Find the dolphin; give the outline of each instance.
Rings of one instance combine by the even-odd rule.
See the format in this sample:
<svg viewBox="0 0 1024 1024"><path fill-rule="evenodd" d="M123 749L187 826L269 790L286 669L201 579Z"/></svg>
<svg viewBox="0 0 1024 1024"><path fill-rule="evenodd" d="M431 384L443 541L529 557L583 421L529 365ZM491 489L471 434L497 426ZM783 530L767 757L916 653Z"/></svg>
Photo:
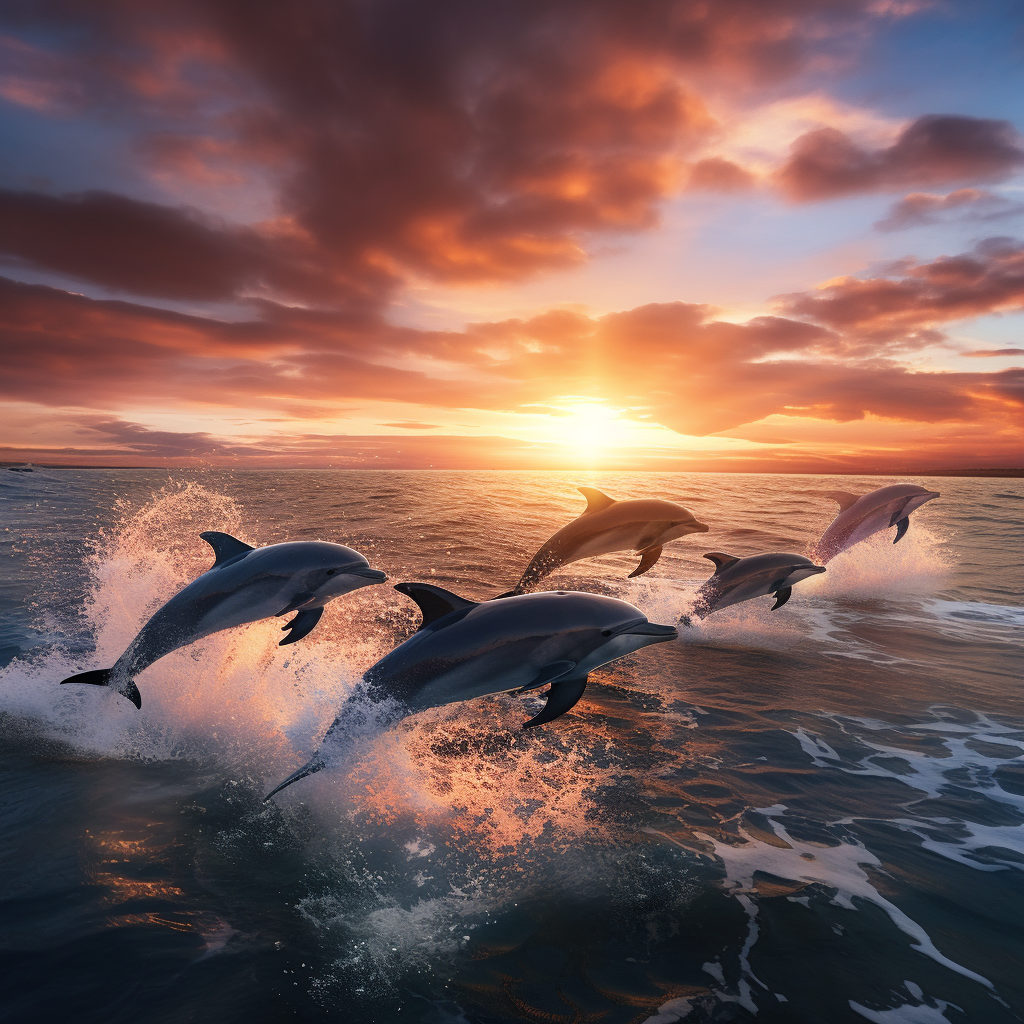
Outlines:
<svg viewBox="0 0 1024 1024"><path fill-rule="evenodd" d="M815 557L826 563L841 552L874 534L893 526L897 527L894 544L904 536L909 526L909 515L928 501L941 496L937 493L915 485L897 484L879 488L861 496L841 491L819 492L839 502L840 511L815 546Z"/></svg>
<svg viewBox="0 0 1024 1024"><path fill-rule="evenodd" d="M199 534L214 550L215 564L156 611L112 668L82 672L61 682L110 686L141 708L141 696L133 678L163 656L221 630L296 611L297 615L281 628L289 634L279 642L282 646L304 638L317 624L327 602L348 592L387 580L385 573L371 568L363 556L347 546L325 542L289 542L255 548L225 533L210 531Z"/></svg>
<svg viewBox="0 0 1024 1024"><path fill-rule="evenodd" d="M591 671L644 647L678 638L675 627L651 623L636 606L610 597L578 592L546 592L478 603L425 583L400 583L394 589L414 599L423 613L418 631L368 670L352 695L347 699L312 759L269 793L265 799L329 764L328 751L365 727L368 701L386 708L376 719L384 726L425 709L503 692L529 693L549 683L545 708L524 724L524 729L550 722L571 709L582 696Z"/></svg>
<svg viewBox="0 0 1024 1024"><path fill-rule="evenodd" d="M581 515L552 536L534 556L516 587L503 597L526 593L544 577L563 565L588 557L624 550L633 550L640 555L640 562L629 578L640 576L650 570L658 560L666 542L697 532L707 532L710 527L697 521L687 509L675 503L657 499L616 500L594 488L582 487L577 489L587 498L587 508Z"/></svg>
<svg viewBox="0 0 1024 1024"><path fill-rule="evenodd" d="M826 571L824 567L816 565L803 556L786 553L766 553L744 557L738 557L722 552L710 552L702 556L716 563L716 568L712 576L698 589L693 613L699 617L705 617L716 610L760 596L772 595L777 598L772 610L782 607L789 599L795 583Z"/></svg>

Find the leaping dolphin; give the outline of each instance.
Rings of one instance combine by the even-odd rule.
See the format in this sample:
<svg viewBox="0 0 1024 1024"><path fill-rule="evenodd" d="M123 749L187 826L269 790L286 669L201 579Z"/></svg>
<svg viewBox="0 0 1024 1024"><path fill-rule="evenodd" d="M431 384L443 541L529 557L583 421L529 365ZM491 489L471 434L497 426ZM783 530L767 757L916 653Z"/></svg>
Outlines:
<svg viewBox="0 0 1024 1024"><path fill-rule="evenodd" d="M225 533L209 531L200 535L215 551L215 564L172 598L152 616L111 669L92 670L65 679L61 682L110 686L141 708L141 696L133 678L154 662L173 651L224 629L296 611L297 615L281 628L289 634L279 642L282 646L304 638L317 624L327 602L348 592L387 580L385 573L371 568L363 556L347 546L325 542L289 542L255 548Z"/></svg>
<svg viewBox="0 0 1024 1024"><path fill-rule="evenodd" d="M585 558L618 551L633 550L640 555L640 562L629 578L640 576L650 570L658 560L666 542L697 532L707 532L710 527L697 521L687 509L673 502L657 499L616 500L594 488L582 487L577 489L587 498L587 508L582 514L551 537L534 556L516 587L505 596L524 594L544 577L563 565Z"/></svg>
<svg viewBox="0 0 1024 1024"><path fill-rule="evenodd" d="M693 613L699 617L704 617L722 608L761 596L772 595L777 598L772 610L782 607L790 598L793 584L826 571L824 567L816 565L803 556L786 553L767 553L744 557L738 557L722 552L711 552L702 556L716 563L716 570L697 592Z"/></svg>
<svg viewBox="0 0 1024 1024"><path fill-rule="evenodd" d="M844 550L889 527L896 526L897 530L893 543L897 543L905 534L909 526L909 515L928 501L941 496L937 493L915 485L899 484L880 488L861 496L841 491L820 492L840 503L840 511L815 546L815 556L825 564Z"/></svg>
<svg viewBox="0 0 1024 1024"><path fill-rule="evenodd" d="M362 682L344 704L312 759L268 794L266 800L294 782L328 766L329 751L365 727L367 700L387 708L377 719L384 726L425 709L503 692L528 693L550 683L544 710L523 724L527 728L550 722L571 709L582 696L590 672L643 647L677 638L675 627L651 623L639 609L627 602L599 595L575 592L544 592L478 604L435 586L422 583L401 583L394 588L417 602L424 616L417 632L365 672Z"/></svg>

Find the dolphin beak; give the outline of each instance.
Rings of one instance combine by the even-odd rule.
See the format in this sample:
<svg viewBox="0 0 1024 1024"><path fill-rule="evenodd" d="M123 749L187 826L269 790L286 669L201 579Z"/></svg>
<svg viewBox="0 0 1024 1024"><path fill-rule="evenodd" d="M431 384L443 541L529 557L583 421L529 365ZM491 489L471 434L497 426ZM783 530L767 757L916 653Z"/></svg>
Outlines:
<svg viewBox="0 0 1024 1024"><path fill-rule="evenodd" d="M367 567L358 567L344 570L345 574L363 578L375 583L382 583L387 581L387 575L382 571Z"/></svg>
<svg viewBox="0 0 1024 1024"><path fill-rule="evenodd" d="M812 575L820 574L826 572L826 567L822 566L809 566L805 569Z"/></svg>
<svg viewBox="0 0 1024 1024"><path fill-rule="evenodd" d="M623 630L623 635L639 635L657 637L653 642L660 642L677 639L678 633L677 627L648 622L643 622Z"/></svg>
<svg viewBox="0 0 1024 1024"><path fill-rule="evenodd" d="M710 528L708 525L695 520L685 525L687 526L688 533L702 533L709 532Z"/></svg>

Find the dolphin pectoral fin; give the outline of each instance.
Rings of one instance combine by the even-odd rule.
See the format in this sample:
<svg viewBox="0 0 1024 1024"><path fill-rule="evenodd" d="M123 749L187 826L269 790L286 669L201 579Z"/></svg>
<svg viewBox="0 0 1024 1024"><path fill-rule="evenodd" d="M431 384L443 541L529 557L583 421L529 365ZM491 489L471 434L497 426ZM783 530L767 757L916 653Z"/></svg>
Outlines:
<svg viewBox="0 0 1024 1024"><path fill-rule="evenodd" d="M601 511L616 503L616 499L614 499L595 488L585 487L580 487L576 489L587 499L587 508L581 515L585 515Z"/></svg>
<svg viewBox="0 0 1024 1024"><path fill-rule="evenodd" d="M315 773L321 770L327 766L327 762L318 753L305 765L287 778L264 797L263 802L270 800L273 796L296 781Z"/></svg>
<svg viewBox="0 0 1024 1024"><path fill-rule="evenodd" d="M299 609L316 596L310 591L298 592L289 603L275 615L279 617Z"/></svg>
<svg viewBox="0 0 1024 1024"><path fill-rule="evenodd" d="M416 582L404 582L396 585L394 589L415 601L421 610L423 618L418 630L424 629L439 619L455 611L467 610L475 606L476 602L470 601L434 585Z"/></svg>
<svg viewBox="0 0 1024 1024"><path fill-rule="evenodd" d="M909 527L909 517L905 517L897 521L897 531L893 543L896 543L906 534Z"/></svg>
<svg viewBox="0 0 1024 1024"><path fill-rule="evenodd" d="M545 706L540 713L523 724L524 729L548 723L572 709L583 695L587 682L587 675L581 678L554 682L549 689Z"/></svg>
<svg viewBox="0 0 1024 1024"><path fill-rule="evenodd" d="M650 570L656 563L662 554L663 549L661 545L648 548L641 552L641 559L636 569L629 574L628 578L633 578L644 574Z"/></svg>
<svg viewBox="0 0 1024 1024"><path fill-rule="evenodd" d="M305 637L315 628L323 613L323 607L302 610L281 629L290 634L279 642L279 646L291 644Z"/></svg>
<svg viewBox="0 0 1024 1024"><path fill-rule="evenodd" d="M576 667L576 663L568 660L560 660L549 664L542 669L534 680L519 689L516 693L521 694L531 691L547 683L552 683L560 677L565 675Z"/></svg>
<svg viewBox="0 0 1024 1024"><path fill-rule="evenodd" d="M776 602L770 610L776 610L786 604L790 598L792 593L792 587L785 587L775 591Z"/></svg>
<svg viewBox="0 0 1024 1024"><path fill-rule="evenodd" d="M244 555L253 550L253 547L227 534L214 531L207 531L200 534L201 539L205 540L213 548L215 555L214 569L237 557Z"/></svg>
<svg viewBox="0 0 1024 1024"><path fill-rule="evenodd" d="M70 683L108 686L128 699L141 711L141 695L134 681L130 679L125 683L123 689L113 686L110 681L112 669L101 669L78 674L67 678L61 681L61 685Z"/></svg>

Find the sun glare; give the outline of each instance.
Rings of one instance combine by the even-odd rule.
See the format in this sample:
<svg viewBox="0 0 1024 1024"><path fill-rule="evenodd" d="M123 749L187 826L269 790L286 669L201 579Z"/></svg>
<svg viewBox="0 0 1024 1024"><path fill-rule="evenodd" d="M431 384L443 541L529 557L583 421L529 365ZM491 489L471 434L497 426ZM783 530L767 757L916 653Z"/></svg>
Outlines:
<svg viewBox="0 0 1024 1024"><path fill-rule="evenodd" d="M581 403L565 410L569 415L564 418L559 417L556 429L558 433L557 441L567 446L588 454L598 454L621 443L621 426L618 412L605 406L594 403Z"/></svg>

